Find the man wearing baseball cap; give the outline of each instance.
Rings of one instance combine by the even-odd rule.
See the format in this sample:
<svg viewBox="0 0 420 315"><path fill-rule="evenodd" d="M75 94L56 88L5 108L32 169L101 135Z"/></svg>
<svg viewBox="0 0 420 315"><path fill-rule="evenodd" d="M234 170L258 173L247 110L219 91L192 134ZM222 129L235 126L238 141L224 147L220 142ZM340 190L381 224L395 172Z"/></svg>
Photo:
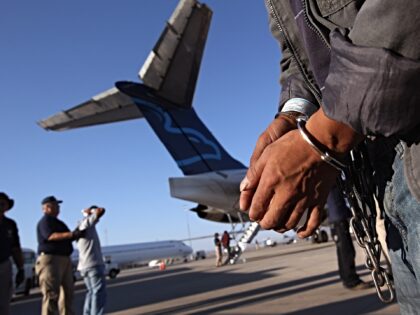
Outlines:
<svg viewBox="0 0 420 315"><path fill-rule="evenodd" d="M12 273L12 266L10 260L12 256L18 270L15 280L16 287L17 286L24 281L24 268L23 257L16 223L5 216L5 212L11 209L14 204L14 200L9 198L9 196L3 192L0 192L0 314L5 315L10 315L10 300L13 292Z"/></svg>
<svg viewBox="0 0 420 315"><path fill-rule="evenodd" d="M64 222L56 218L59 214L62 201L52 196L48 196L42 200L42 208L44 215L38 223L37 227L38 249L38 257L36 265L36 272L39 277L39 283L43 295L42 308L42 315L50 315L57 314L60 309L60 314L73 315L74 313L72 302L74 289L72 264L70 256L73 251L72 241L77 239L81 236L81 232L77 229L71 232ZM60 299L60 287L64 296Z"/></svg>

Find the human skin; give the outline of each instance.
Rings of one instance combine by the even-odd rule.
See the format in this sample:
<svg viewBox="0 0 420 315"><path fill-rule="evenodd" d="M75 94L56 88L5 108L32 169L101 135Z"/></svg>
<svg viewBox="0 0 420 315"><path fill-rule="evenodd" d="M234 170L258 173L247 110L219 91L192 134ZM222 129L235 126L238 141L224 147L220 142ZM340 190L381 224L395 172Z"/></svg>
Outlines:
<svg viewBox="0 0 420 315"><path fill-rule="evenodd" d="M240 209L249 211L249 216L251 220L259 222L261 227L265 229L274 229L281 232L295 228L306 210L308 210L306 222L298 231L299 237L307 237L313 234L321 222L322 217L321 213L330 190L334 184L338 173L336 169L323 161L318 153L303 139L298 130L290 130L282 134L275 140L271 136L271 142L265 146L264 143L268 143L265 138L259 138L246 176L241 185ZM328 118L320 108L307 122L306 129L316 140L323 150L327 151L336 158L341 159L356 145L364 138L355 132L351 127Z"/></svg>
<svg viewBox="0 0 420 315"><path fill-rule="evenodd" d="M51 202L43 205L42 208L44 213L51 216L56 217L59 215L60 211L60 205L56 202ZM51 241L59 241L63 240L72 239L73 237L73 233L71 232L54 232L49 236L48 240Z"/></svg>

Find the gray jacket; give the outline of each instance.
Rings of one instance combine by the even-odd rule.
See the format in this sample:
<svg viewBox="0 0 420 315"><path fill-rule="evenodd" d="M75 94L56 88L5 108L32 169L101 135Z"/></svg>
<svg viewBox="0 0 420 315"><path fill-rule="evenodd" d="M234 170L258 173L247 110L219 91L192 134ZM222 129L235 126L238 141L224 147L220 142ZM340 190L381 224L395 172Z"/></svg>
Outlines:
<svg viewBox="0 0 420 315"><path fill-rule="evenodd" d="M282 54L280 82L282 86L280 101L280 108L289 98L300 97L322 106L327 116L333 119L350 125L353 129L362 134L388 137L393 136L406 141L407 147L405 158L405 166L411 192L420 200L420 34L420 1L414 0L399 1L388 0L266 0L266 6L269 13L271 31L280 43Z"/></svg>

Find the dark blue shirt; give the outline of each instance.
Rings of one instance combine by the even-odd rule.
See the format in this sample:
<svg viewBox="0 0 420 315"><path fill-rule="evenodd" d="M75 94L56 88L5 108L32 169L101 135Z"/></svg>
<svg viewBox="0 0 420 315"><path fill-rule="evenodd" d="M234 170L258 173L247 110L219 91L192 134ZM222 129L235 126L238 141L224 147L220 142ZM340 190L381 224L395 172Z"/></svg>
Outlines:
<svg viewBox="0 0 420 315"><path fill-rule="evenodd" d="M216 246L218 247L221 246L221 243L219 238L215 237L214 240L215 247Z"/></svg>
<svg viewBox="0 0 420 315"><path fill-rule="evenodd" d="M44 215L38 223L37 227L38 249L38 254L42 253L47 254L64 256L68 256L73 252L72 239L57 241L49 241L48 239L52 234L57 232L59 233L66 232L70 231L65 223L55 217L47 215Z"/></svg>
<svg viewBox="0 0 420 315"><path fill-rule="evenodd" d="M15 222L9 218L3 217L0 221L0 263L6 261L12 254L12 249L16 248L20 248L20 242L18 234L18 230Z"/></svg>

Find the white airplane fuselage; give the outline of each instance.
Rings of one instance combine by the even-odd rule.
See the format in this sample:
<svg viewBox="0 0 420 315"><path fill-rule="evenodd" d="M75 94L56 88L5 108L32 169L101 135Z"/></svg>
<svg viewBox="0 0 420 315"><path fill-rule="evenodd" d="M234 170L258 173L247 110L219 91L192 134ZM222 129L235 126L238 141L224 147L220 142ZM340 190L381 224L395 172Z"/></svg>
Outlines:
<svg viewBox="0 0 420 315"><path fill-rule="evenodd" d="M102 250L104 257L112 263L115 263L120 265L136 263L145 263L155 259L176 258L185 258L192 254L192 248L179 241L160 241L156 242L152 242L132 244L108 246L103 247Z"/></svg>
<svg viewBox="0 0 420 315"><path fill-rule="evenodd" d="M128 244L105 246L101 247L104 260L105 262L118 265L120 267L125 265L147 263L152 260L158 259L175 258L186 258L193 253L192 248L188 246L181 241L171 240L165 241L147 242ZM73 260L77 260L78 258L77 250L73 256Z"/></svg>

